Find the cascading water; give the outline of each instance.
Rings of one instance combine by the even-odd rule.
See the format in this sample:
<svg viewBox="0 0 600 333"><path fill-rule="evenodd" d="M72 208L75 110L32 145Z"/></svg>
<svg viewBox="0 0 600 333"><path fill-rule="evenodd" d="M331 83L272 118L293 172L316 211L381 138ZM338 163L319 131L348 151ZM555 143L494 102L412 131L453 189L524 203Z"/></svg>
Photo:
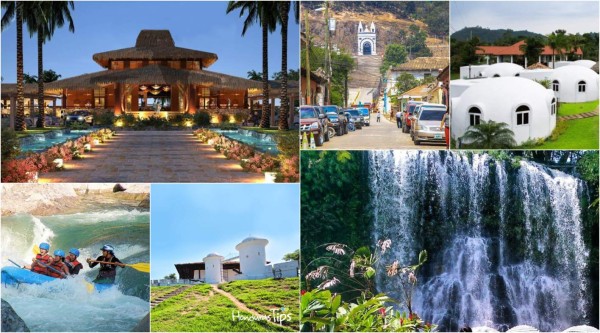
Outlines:
<svg viewBox="0 0 600 333"><path fill-rule="evenodd" d="M575 325L588 324L586 317L589 311L586 274L588 254L582 235L582 209L580 202L585 190L585 184L577 178L532 162L522 162L518 165L496 160L485 154L458 154L446 152L400 151L369 151L369 172L374 222L372 237L374 242L381 239L392 239L392 247L382 257L380 265L391 264L395 259L406 265L416 263L419 250L429 250L429 260L419 273L420 278L414 293L413 310L425 320L439 325L440 330L456 331L463 326L488 326L501 330L522 324L531 325L543 331L559 331ZM378 274L376 283L378 290L396 299L403 299L399 278Z"/></svg>
<svg viewBox="0 0 600 333"><path fill-rule="evenodd" d="M73 246L80 250L79 260L84 268L75 279L58 280L41 285L2 286L2 299L7 300L32 331L130 331L149 311L149 275L131 268L117 268L117 277L115 287L101 293L88 291L84 279L93 280L98 273L98 266L90 269L84 259L99 257L101 245L109 243L115 247L115 255L124 263L149 262L149 212L126 208L110 208L74 214L39 217L26 214L2 217L2 266L12 266L8 258L20 264L30 264L34 256L33 246L45 241L51 244L50 253L57 249L62 249L66 252Z"/></svg>

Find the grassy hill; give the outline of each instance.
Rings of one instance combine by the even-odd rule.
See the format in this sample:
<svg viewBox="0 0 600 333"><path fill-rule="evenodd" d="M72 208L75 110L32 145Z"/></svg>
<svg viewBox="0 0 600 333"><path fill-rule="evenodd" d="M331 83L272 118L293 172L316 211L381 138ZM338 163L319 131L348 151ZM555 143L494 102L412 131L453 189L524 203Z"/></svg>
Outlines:
<svg viewBox="0 0 600 333"><path fill-rule="evenodd" d="M283 327L267 321L233 320L232 314L239 312L243 316L252 317L251 313L241 311L235 303L228 298L213 291L211 285L204 284L191 287L180 294L166 300L152 309L151 314L151 331L167 331L228 332L298 331L299 295L299 278L292 278L277 281L272 279L245 281L237 281L221 284L219 288L231 294L250 309L255 311L262 315L272 315L271 308L279 312L285 307L285 313L291 314L292 320L282 322ZM164 295L178 287L168 286L167 287L151 287L151 300Z"/></svg>
<svg viewBox="0 0 600 333"><path fill-rule="evenodd" d="M545 39L545 36L537 33L531 32L526 30L514 31L510 29L493 29L478 27L466 27L462 29L457 31L451 35L451 38L460 41L464 41L469 40L471 36L479 38L482 43L491 44L495 43L501 39L523 37L523 38L530 37L537 37Z"/></svg>

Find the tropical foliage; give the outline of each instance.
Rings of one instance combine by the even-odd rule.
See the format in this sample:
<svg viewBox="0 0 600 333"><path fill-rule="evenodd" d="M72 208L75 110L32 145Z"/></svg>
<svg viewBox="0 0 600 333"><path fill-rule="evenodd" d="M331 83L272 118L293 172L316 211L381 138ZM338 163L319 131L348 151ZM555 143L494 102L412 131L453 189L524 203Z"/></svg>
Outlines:
<svg viewBox="0 0 600 333"><path fill-rule="evenodd" d="M503 149L510 148L516 145L516 141L514 139L514 134L506 123L498 123L491 120L486 122L483 119L480 124L469 127L461 139L465 147L477 149Z"/></svg>
<svg viewBox="0 0 600 333"><path fill-rule="evenodd" d="M382 65L381 66L380 71L383 75L391 67L404 63L406 60L408 53L406 49L403 45L397 44L388 44L386 46Z"/></svg>

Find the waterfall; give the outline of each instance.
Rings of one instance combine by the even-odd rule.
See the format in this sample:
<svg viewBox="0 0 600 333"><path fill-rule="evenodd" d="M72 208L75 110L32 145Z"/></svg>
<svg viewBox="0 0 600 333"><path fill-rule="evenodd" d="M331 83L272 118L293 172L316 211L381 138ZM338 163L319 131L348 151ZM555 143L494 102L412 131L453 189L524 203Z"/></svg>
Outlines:
<svg viewBox="0 0 600 333"><path fill-rule="evenodd" d="M457 331L462 326L490 326L502 331L517 325L531 325L543 331L563 330L571 326L585 324L588 307L586 270L589 252L582 238L582 208L580 204L584 185L579 179L535 163L522 161L517 165L492 159L488 154L414 151L371 151L369 155L369 178L372 195L373 226L372 241L392 239L392 247L383 255L379 265L380 271L395 259L404 265L415 264L419 250L429 250L429 260L418 274L419 280L414 292L413 309L425 320L439 325L441 330ZM377 274L376 282L377 289L396 299L402 299L402 288L398 278Z"/></svg>

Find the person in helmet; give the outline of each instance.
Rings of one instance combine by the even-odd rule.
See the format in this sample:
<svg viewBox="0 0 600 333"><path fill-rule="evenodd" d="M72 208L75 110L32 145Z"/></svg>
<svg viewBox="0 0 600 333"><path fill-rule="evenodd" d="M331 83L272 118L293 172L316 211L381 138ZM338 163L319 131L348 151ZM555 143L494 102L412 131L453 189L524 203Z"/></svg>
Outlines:
<svg viewBox="0 0 600 333"><path fill-rule="evenodd" d="M34 272L40 274L47 275L47 270L46 266L50 265L52 258L48 252L50 248L50 244L43 242L39 246L40 252L32 260L32 264L29 266L23 266L23 268L29 269Z"/></svg>
<svg viewBox="0 0 600 333"><path fill-rule="evenodd" d="M65 278L69 275L69 270L67 266L64 262L65 254L63 250L57 249L54 253L54 258L48 266L46 275L57 278Z"/></svg>
<svg viewBox="0 0 600 333"><path fill-rule="evenodd" d="M80 254L79 250L75 248L71 248L64 261L69 271L70 276L71 275L77 275L82 268L83 268L82 263L78 262L77 258Z"/></svg>
<svg viewBox="0 0 600 333"><path fill-rule="evenodd" d="M90 258L86 258L90 268L92 268L99 264L100 264L100 269L97 277L93 281L94 283L105 284L113 284L115 280L116 276L116 267L126 267L118 258L114 256L114 246L107 244L100 249L102 251L102 255L97 258L95 261Z"/></svg>

